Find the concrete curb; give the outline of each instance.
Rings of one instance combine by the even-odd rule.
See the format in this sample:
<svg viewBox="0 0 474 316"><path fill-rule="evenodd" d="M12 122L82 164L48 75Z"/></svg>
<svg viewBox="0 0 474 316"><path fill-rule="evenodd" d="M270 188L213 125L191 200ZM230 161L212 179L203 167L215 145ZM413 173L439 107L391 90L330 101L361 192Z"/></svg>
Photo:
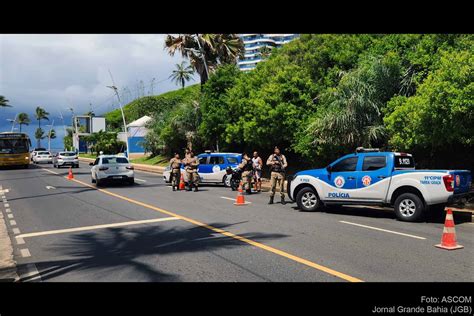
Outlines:
<svg viewBox="0 0 474 316"><path fill-rule="evenodd" d="M16 269L16 263L13 257L13 249L12 245L11 240L8 234L7 228L3 214L0 211L0 282L16 282L19 278Z"/></svg>

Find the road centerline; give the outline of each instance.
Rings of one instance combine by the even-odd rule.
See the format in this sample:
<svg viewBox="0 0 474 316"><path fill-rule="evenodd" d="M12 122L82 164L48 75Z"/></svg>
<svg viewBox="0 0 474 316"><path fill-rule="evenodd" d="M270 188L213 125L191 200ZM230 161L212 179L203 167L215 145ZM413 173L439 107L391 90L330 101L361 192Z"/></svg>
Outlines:
<svg viewBox="0 0 474 316"><path fill-rule="evenodd" d="M57 234L84 231L115 227L119 227L152 223L167 221L176 220L180 219L176 217L167 217L165 218L152 219L144 220L132 221L106 224L87 226L73 228L54 230L40 232L28 233L22 234L15 237L17 238L26 238L42 236Z"/></svg>
<svg viewBox="0 0 474 316"><path fill-rule="evenodd" d="M363 280L357 278L335 270L289 253L249 239L239 235L234 234L228 231L215 227L209 225L185 216L180 215L160 208L146 203L135 200L107 190L98 188L92 185L76 179L72 179L68 181L73 181L82 185L98 191L146 208L168 215L172 217L176 217L180 219L193 224L210 230L228 237L230 237L253 246L286 258L299 263L342 279L351 282L363 282ZM41 168L49 172L57 174L57 173L44 168Z"/></svg>
<svg viewBox="0 0 474 316"><path fill-rule="evenodd" d="M351 225L365 228L374 230L403 236L417 239L426 240L426 239L427 238L414 235L403 233L385 229L380 228L372 226L365 225L351 222L345 221L338 221L341 223L347 224Z"/></svg>

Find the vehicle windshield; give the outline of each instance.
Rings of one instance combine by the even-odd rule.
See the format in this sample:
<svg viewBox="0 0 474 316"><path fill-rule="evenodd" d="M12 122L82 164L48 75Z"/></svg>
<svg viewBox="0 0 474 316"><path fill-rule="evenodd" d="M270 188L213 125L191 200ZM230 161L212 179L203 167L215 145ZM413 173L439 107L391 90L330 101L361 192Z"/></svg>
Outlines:
<svg viewBox="0 0 474 316"><path fill-rule="evenodd" d="M0 153L5 154L15 154L28 153L28 143L27 139L0 139Z"/></svg>
<svg viewBox="0 0 474 316"><path fill-rule="evenodd" d="M102 164L127 164L128 162L127 158L119 157L108 157L106 158L102 158Z"/></svg>
<svg viewBox="0 0 474 316"><path fill-rule="evenodd" d="M58 154L62 156L69 157L75 156L77 155L73 152L62 152Z"/></svg>
<svg viewBox="0 0 474 316"><path fill-rule="evenodd" d="M50 153L46 151L42 151L37 153L39 154L37 155L50 155Z"/></svg>

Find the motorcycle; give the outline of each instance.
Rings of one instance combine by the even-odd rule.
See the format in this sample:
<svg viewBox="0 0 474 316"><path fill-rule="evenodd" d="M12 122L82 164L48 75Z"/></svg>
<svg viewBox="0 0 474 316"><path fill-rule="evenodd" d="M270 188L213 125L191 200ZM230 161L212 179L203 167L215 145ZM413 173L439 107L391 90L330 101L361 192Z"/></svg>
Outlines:
<svg viewBox="0 0 474 316"><path fill-rule="evenodd" d="M227 167L226 169L226 173L229 178L230 176L230 186L233 192L237 190L239 186L241 181L241 177L242 171L238 169L236 170L232 169L231 167Z"/></svg>

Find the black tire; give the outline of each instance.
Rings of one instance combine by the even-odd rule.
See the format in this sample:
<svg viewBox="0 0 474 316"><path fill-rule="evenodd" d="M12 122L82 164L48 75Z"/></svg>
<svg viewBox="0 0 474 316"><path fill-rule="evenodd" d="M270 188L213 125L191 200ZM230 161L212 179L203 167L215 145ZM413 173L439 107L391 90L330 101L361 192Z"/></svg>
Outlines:
<svg viewBox="0 0 474 316"><path fill-rule="evenodd" d="M96 179L96 185L97 187L101 187L103 185L103 181L99 179Z"/></svg>
<svg viewBox="0 0 474 316"><path fill-rule="evenodd" d="M226 187L231 187L231 180L232 182L231 176L226 174L227 175L224 175L222 182L225 188ZM229 179L226 183L227 178L229 178Z"/></svg>
<svg viewBox="0 0 474 316"><path fill-rule="evenodd" d="M133 185L135 184L134 178L131 178L127 180L127 184L132 186Z"/></svg>
<svg viewBox="0 0 474 316"><path fill-rule="evenodd" d="M92 175L91 177L91 183L96 183L96 180L92 178Z"/></svg>
<svg viewBox="0 0 474 316"><path fill-rule="evenodd" d="M313 188L309 187L305 187L300 190L296 196L296 202L300 210L305 211L311 212L316 211L321 208L322 204L317 193Z"/></svg>
<svg viewBox="0 0 474 316"><path fill-rule="evenodd" d="M398 220L402 221L413 222L419 221L422 217L425 209L425 206L422 200L418 195L411 193L402 193L395 201L394 208L395 214Z"/></svg>

